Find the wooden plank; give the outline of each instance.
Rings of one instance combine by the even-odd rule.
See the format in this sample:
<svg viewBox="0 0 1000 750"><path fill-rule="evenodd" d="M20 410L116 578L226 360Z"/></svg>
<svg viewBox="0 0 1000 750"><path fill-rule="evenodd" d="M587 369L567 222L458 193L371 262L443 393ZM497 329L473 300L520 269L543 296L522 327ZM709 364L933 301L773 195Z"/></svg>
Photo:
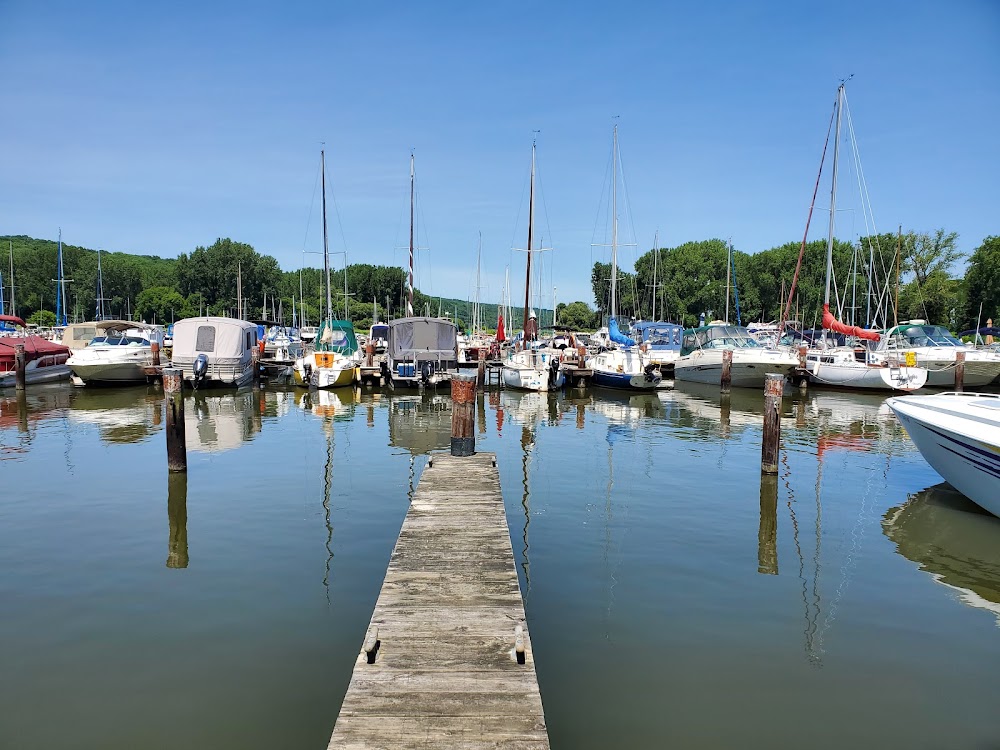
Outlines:
<svg viewBox="0 0 1000 750"><path fill-rule="evenodd" d="M377 628L378 645L373 662L362 647L328 747L340 750L372 750L376 748L454 748L458 750L548 750L549 742L497 471L491 453L464 457L436 456L422 476L392 554L366 637L371 644ZM519 664L515 650L515 630L522 628L525 655Z"/></svg>

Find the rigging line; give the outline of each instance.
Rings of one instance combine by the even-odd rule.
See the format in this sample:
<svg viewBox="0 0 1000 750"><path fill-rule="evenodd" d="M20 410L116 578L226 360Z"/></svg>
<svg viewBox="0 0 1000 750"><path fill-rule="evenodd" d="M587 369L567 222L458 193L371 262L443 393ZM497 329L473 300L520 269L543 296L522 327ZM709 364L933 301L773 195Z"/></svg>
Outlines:
<svg viewBox="0 0 1000 750"><path fill-rule="evenodd" d="M804 233L796 266L782 318L779 324L778 336L781 337L789 315L797 284L807 243L808 234L814 209L824 163L836 113L836 103L835 103L828 127L828 131L825 140L813 194L808 214Z"/></svg>
<svg viewBox="0 0 1000 750"><path fill-rule="evenodd" d="M310 204L309 212L307 216L306 228L302 251L304 255L308 243L308 239L315 202L315 199L319 184L320 178L320 165L317 165L317 169L314 181L314 188Z"/></svg>
<svg viewBox="0 0 1000 750"><path fill-rule="evenodd" d="M798 577L801 583L801 596L804 607L804 614L806 625L803 631L804 637L804 649L808 659L811 652L811 645L809 633L809 624L811 609L808 597L808 584L805 574L805 565L804 556L799 539L799 530L797 518L793 505L797 502L790 481L791 470L787 458L787 452L783 452L781 458L784 469L782 478L787 490L786 506L788 507L793 534L793 542L799 562Z"/></svg>

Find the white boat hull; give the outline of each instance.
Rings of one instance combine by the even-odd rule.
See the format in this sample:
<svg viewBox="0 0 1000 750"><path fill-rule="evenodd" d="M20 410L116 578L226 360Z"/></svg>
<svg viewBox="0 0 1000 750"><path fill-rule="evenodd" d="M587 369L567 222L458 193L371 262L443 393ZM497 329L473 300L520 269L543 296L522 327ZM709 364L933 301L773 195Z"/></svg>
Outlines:
<svg viewBox="0 0 1000 750"><path fill-rule="evenodd" d="M138 362L100 362L96 361L87 364L73 363L70 366L74 374L86 383L91 382L125 383L134 382L145 382L146 376L144 369L146 361Z"/></svg>
<svg viewBox="0 0 1000 750"><path fill-rule="evenodd" d="M926 396L909 396L890 399L888 403L927 462L951 485L992 514L1000 516L1000 397L970 394L937 394Z"/></svg>
<svg viewBox="0 0 1000 750"><path fill-rule="evenodd" d="M502 369L502 376L505 387L528 391L536 391L541 392L561 389L565 382L565 375L561 370L555 371L554 377L550 377L551 370L547 368L518 367L511 365L505 365Z"/></svg>
<svg viewBox="0 0 1000 750"><path fill-rule="evenodd" d="M35 368L29 366L25 368L25 384L29 385L56 382L69 379L72 373L68 365L62 364ZM0 388L14 388L16 384L14 371L0 373Z"/></svg>
<svg viewBox="0 0 1000 750"><path fill-rule="evenodd" d="M862 362L824 362L810 359L807 363L807 370L810 374L810 382L819 385L853 389L912 392L924 386L927 380L927 370L919 367L912 368L908 367L894 368L869 365Z"/></svg>
<svg viewBox="0 0 1000 750"><path fill-rule="evenodd" d="M767 373L776 373L788 376L798 365L797 357L780 351L756 348L746 350L734 349L731 370L731 386L738 387L763 388ZM682 381L721 385L723 349L702 349L678 358L674 365L674 381Z"/></svg>
<svg viewBox="0 0 1000 750"><path fill-rule="evenodd" d="M966 355L964 368L963 387L979 387L988 385L1000 375L1000 358L996 359L976 356L977 353L970 350ZM954 357L950 358L933 358L917 352L917 365L928 370L927 385L931 387L940 387L949 388L954 387L956 370Z"/></svg>

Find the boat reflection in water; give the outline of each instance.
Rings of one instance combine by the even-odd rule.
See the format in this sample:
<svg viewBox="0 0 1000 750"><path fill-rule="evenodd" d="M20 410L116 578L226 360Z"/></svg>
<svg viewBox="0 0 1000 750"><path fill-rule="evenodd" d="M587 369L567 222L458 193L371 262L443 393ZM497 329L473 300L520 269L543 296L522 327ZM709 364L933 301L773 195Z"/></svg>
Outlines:
<svg viewBox="0 0 1000 750"><path fill-rule="evenodd" d="M883 533L895 544L899 553L916 564L937 582L953 590L964 604L989 611L1000 621L1000 520L985 511L946 483L941 483L910 496L906 502L887 511L882 520Z"/></svg>
<svg viewBox="0 0 1000 750"><path fill-rule="evenodd" d="M30 442L30 427L34 423L62 416L65 410L72 405L72 392L61 385L45 386L41 385L27 391L0 390L0 431L15 429ZM9 449L0 446L0 452L5 452Z"/></svg>
<svg viewBox="0 0 1000 750"><path fill-rule="evenodd" d="M450 398L444 395L426 393L419 395L393 395L382 401L388 400L389 414L389 446L403 449L413 456L425 456L433 451L450 449L452 411Z"/></svg>
<svg viewBox="0 0 1000 750"><path fill-rule="evenodd" d="M242 390L234 392L219 391L214 393L197 392L185 399L185 427L188 451L206 453L220 453L238 448L259 433L262 427L262 407L265 403L262 391Z"/></svg>
<svg viewBox="0 0 1000 750"><path fill-rule="evenodd" d="M75 423L96 426L101 441L107 444L127 444L145 441L163 428L163 409L164 397L162 391L152 387L141 386L135 387L96 389L75 389L72 393L72 407L68 413L70 420Z"/></svg>

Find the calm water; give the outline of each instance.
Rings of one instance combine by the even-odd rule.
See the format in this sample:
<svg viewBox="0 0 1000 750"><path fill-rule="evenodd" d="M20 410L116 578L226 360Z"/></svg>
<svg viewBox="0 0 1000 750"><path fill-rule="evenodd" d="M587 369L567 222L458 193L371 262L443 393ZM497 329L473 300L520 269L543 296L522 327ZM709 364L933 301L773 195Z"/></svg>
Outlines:
<svg viewBox="0 0 1000 750"><path fill-rule="evenodd" d="M761 396L739 390L724 402L714 388L687 388L634 398L612 393L487 395L478 405L478 447L496 451L552 745L558 749L623 747L996 748L1000 742L1000 523L948 489L917 453L881 399L817 393L785 397L781 475L763 483L759 474ZM160 395L155 389L85 390L55 387L30 391L24 410L8 390L0 402L0 748L325 748L398 531L429 452L449 445L450 403L447 398L273 391L202 395L187 398L188 479L167 476Z"/></svg>

